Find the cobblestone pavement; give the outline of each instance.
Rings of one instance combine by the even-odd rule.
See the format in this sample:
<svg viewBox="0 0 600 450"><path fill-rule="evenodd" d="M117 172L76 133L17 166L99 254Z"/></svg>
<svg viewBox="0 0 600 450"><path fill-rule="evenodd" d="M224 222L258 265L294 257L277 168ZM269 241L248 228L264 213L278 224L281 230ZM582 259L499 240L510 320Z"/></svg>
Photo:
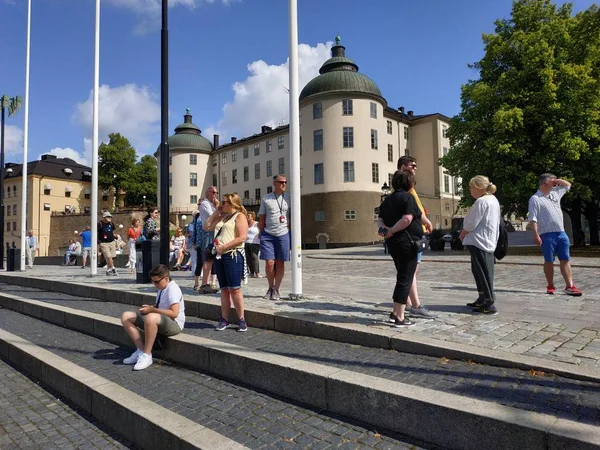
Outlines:
<svg viewBox="0 0 600 450"><path fill-rule="evenodd" d="M64 450L71 449L132 449L136 448L126 440L113 434L77 408L64 403L62 399L54 395L5 362L0 359L0 448L5 450L26 449Z"/></svg>
<svg viewBox="0 0 600 450"><path fill-rule="evenodd" d="M463 254L426 254L419 275L419 290L422 303L440 315L436 320L416 320L416 326L397 332L422 335L435 339L512 353L534 356L574 364L600 368L600 258L580 258L572 260L575 265L585 263L588 267L573 267L575 283L585 293L581 298L570 297L560 291L554 296L545 294L546 283L542 272L541 259L537 257L508 257L496 266L495 279L499 316L474 316L465 304L475 299L476 293L467 257ZM391 294L395 280L395 271L392 261L385 256L381 261L382 249L375 247L305 252L303 260L303 293L306 298L299 301L284 300L275 302L261 299L267 287L265 279L250 279L244 290L247 305L299 317L308 317L329 322L357 323L370 327L380 328L386 326L374 324L389 313L391 306ZM125 290L152 292L152 287L135 283L134 276L122 271L119 277L106 277L99 268L100 275L91 279L78 268L40 266L26 272L25 276L48 276L66 281L102 285ZM192 289L193 282L190 272L174 272L173 276L182 287L186 295L198 296ZM291 290L291 276L287 265L282 291L283 296ZM556 285L561 286L562 280L556 267ZM364 259L370 255L379 259Z"/></svg>
<svg viewBox="0 0 600 450"><path fill-rule="evenodd" d="M524 371L419 355L401 353L391 350L376 349L259 329L252 329L246 333L238 333L232 330L218 332L214 330L215 322L189 317L186 323L185 333L303 360L413 385L494 402L521 409L529 410L587 423L600 424L600 384L578 381L556 376L542 376ZM68 295L2 285L2 291L51 303L119 318L123 311L130 310L131 306L74 297Z"/></svg>
<svg viewBox="0 0 600 450"><path fill-rule="evenodd" d="M162 406L205 426L227 437L254 449L334 449L396 449L401 450L440 449L391 432L371 429L337 416L303 407L285 400L204 374L156 360L150 368L137 372L121 364L121 360L130 354L131 349L119 348L106 342L6 310L1 310L0 327L38 345ZM15 399L11 404L18 403Z"/></svg>

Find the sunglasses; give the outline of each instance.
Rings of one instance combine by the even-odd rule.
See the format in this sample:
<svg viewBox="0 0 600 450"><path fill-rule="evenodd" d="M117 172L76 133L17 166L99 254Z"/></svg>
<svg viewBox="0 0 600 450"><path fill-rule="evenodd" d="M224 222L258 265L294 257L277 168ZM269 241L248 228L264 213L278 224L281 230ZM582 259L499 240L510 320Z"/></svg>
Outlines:
<svg viewBox="0 0 600 450"><path fill-rule="evenodd" d="M223 199L222 204L230 204L232 203L228 200L224 200Z"/></svg>
<svg viewBox="0 0 600 450"><path fill-rule="evenodd" d="M154 285L155 283L155 285L160 283L163 279L168 278L166 277L167 276L163 277L157 280L151 279L153 280L151 280Z"/></svg>
<svg viewBox="0 0 600 450"><path fill-rule="evenodd" d="M276 181L276 183L283 184L285 185L289 182L285 181Z"/></svg>

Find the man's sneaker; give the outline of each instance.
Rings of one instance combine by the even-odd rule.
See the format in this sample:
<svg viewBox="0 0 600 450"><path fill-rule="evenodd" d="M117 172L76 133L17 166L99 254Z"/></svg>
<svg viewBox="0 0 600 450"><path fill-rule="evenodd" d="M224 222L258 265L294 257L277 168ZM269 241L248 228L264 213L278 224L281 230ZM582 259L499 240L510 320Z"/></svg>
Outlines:
<svg viewBox="0 0 600 450"><path fill-rule="evenodd" d="M221 318L215 328L218 331L222 331L229 327L230 325L230 323L224 319L222 318Z"/></svg>
<svg viewBox="0 0 600 450"><path fill-rule="evenodd" d="M111 273L114 276L118 276L118 273L115 268L112 268Z"/></svg>
<svg viewBox="0 0 600 450"><path fill-rule="evenodd" d="M551 285L547 286L547 288L546 293L549 294L554 294L555 292L555 287L556 286Z"/></svg>
<svg viewBox="0 0 600 450"><path fill-rule="evenodd" d="M201 285L198 290L199 294L212 294L216 292L213 289L210 284L204 284L206 285Z"/></svg>
<svg viewBox="0 0 600 450"><path fill-rule="evenodd" d="M113 274L111 269L109 269L106 271L106 275L108 276L112 276Z"/></svg>
<svg viewBox="0 0 600 450"><path fill-rule="evenodd" d="M280 300L281 297L279 292L276 288L272 288L271 295L271 300Z"/></svg>
<svg viewBox="0 0 600 450"><path fill-rule="evenodd" d="M422 305L418 308L407 308L409 313L411 317L414 317L430 319L435 319L438 315L432 312Z"/></svg>
<svg viewBox="0 0 600 450"><path fill-rule="evenodd" d="M478 298L475 302L467 303L466 305L467 307L477 309L484 305L483 301L479 299Z"/></svg>
<svg viewBox="0 0 600 450"><path fill-rule="evenodd" d="M572 296L581 296L582 294L581 290L580 292L574 285L570 287L566 287L564 290L565 293Z"/></svg>
<svg viewBox="0 0 600 450"><path fill-rule="evenodd" d="M266 293L263 297L263 299L269 300L272 299L273 288L269 288Z"/></svg>
<svg viewBox="0 0 600 450"><path fill-rule="evenodd" d="M488 306L484 305L473 311L473 313L477 314L490 315L497 315L498 313L497 309L493 306Z"/></svg>
<svg viewBox="0 0 600 450"><path fill-rule="evenodd" d="M152 356L148 354L144 353L142 353L138 359L133 369L137 371L142 370L150 366L153 362Z"/></svg>
<svg viewBox="0 0 600 450"><path fill-rule="evenodd" d="M240 319L239 322L239 326L237 330L239 332L246 332L248 328L247 327L246 321L244 319Z"/></svg>
<svg viewBox="0 0 600 450"><path fill-rule="evenodd" d="M388 322L389 321L391 323L395 323L396 319L396 317L394 313L395 312L391 312L389 316Z"/></svg>
<svg viewBox="0 0 600 450"><path fill-rule="evenodd" d="M414 322L412 322L405 316L404 320L400 320L397 316L394 316L394 323L392 326L397 328L408 327L414 325Z"/></svg>
<svg viewBox="0 0 600 450"><path fill-rule="evenodd" d="M127 365L131 365L136 364L139 358L143 353L140 349L136 349L136 351L132 353L129 357L123 360L123 364Z"/></svg>

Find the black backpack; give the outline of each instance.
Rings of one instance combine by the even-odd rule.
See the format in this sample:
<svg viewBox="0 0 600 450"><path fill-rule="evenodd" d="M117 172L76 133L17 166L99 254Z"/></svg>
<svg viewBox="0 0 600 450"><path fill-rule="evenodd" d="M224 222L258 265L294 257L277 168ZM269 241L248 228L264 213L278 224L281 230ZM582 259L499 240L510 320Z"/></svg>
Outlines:
<svg viewBox="0 0 600 450"><path fill-rule="evenodd" d="M504 220L502 220L499 229L499 234L497 243L496 248L494 252L494 255L497 260L501 260L507 255L508 249L508 234Z"/></svg>

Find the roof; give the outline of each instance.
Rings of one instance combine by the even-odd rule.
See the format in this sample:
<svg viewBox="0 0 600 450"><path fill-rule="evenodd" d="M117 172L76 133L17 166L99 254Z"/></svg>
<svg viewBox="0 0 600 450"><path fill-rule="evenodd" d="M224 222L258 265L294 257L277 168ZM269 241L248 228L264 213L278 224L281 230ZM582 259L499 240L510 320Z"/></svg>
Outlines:
<svg viewBox="0 0 600 450"><path fill-rule="evenodd" d="M300 101L301 101L311 96L326 93L342 93L365 94L377 97L385 104L380 90L375 82L364 74L359 73L357 64L345 55L345 47L341 45L341 38L336 35L336 45L332 47L331 52L332 57L323 64L319 71L320 75L314 78L305 86L300 95Z"/></svg>
<svg viewBox="0 0 600 450"><path fill-rule="evenodd" d="M51 178L79 181L91 181L91 168L80 164L73 160L68 158L57 158L53 155L42 155L42 159L37 161L27 162L27 168L28 176L35 175ZM5 183L12 178L18 178L22 177L23 168L22 164L8 163L5 165L4 176ZM70 174L63 169L69 169L73 172ZM12 172L7 170L12 168Z"/></svg>
<svg viewBox="0 0 600 450"><path fill-rule="evenodd" d="M213 146L211 142L206 137L202 136L200 128L192 122L192 116L188 107L184 116L184 122L175 127L175 134L168 137L169 150L177 150L181 149L189 151L194 150L202 152L212 152ZM160 144L157 150L156 155L160 154Z"/></svg>
<svg viewBox="0 0 600 450"><path fill-rule="evenodd" d="M239 145L241 143L245 143L254 139L261 139L268 135L275 134L288 131L289 129L289 124L279 126L273 129L270 127L265 127L263 132L246 137L237 139L233 142L226 143L219 146L219 149L227 148L227 147Z"/></svg>

